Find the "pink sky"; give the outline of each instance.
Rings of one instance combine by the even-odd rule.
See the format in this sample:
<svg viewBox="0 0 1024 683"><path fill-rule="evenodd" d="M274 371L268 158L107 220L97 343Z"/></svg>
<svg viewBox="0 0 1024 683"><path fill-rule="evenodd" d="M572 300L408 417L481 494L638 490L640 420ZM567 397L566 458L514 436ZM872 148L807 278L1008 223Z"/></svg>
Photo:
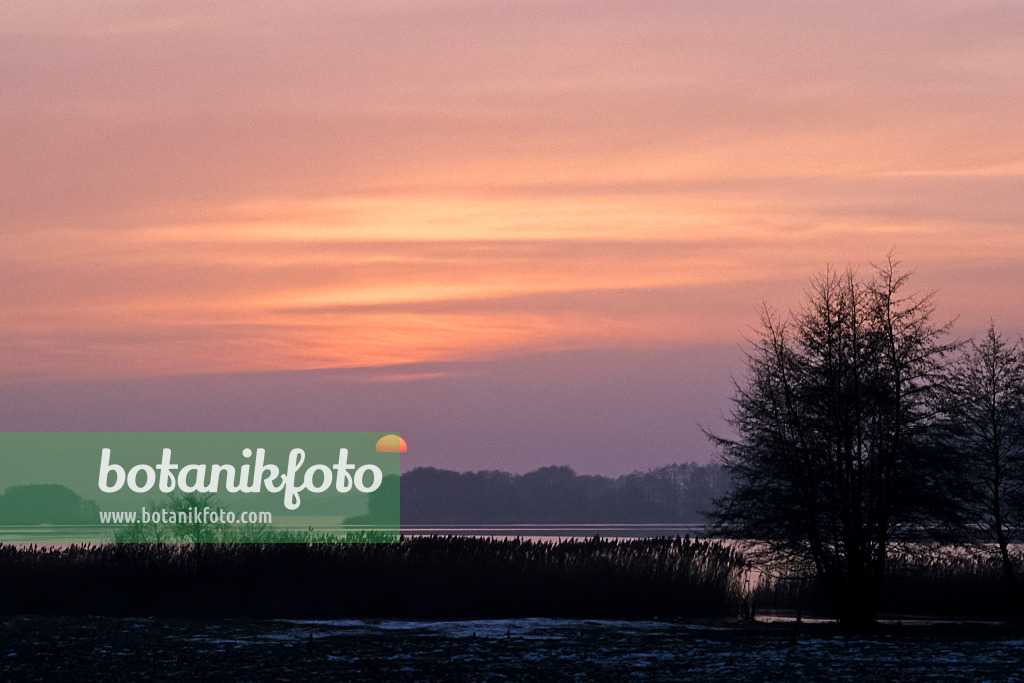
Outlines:
<svg viewBox="0 0 1024 683"><path fill-rule="evenodd" d="M626 394L676 410L644 428L666 443L686 443L689 451L638 457L635 466L709 457L694 424L727 408L727 376L741 372L737 350L763 299L781 308L797 306L808 279L828 264L868 266L894 248L921 289L939 289L940 312L966 337L993 320L1010 337L1024 332L1020 286L1024 272L1024 7L1015 2L875 3L481 2L125 2L7 3L0 7L0 350L0 384L38 393L56 382L350 368L362 387L384 379L396 397L414 390L428 405L398 413L400 423L438 425L432 411L466 388L441 382L471 366L483 395L513 381L523 400L546 391L551 370L528 362L517 376L505 373L523 358L559 358L558 369L582 388L565 401L566 450L597 424L635 421ZM6 428L249 428L243 418L205 406L197 419L184 407L151 402L149 415L115 401L88 419L40 407L8 418ZM475 409L417 445L416 434L403 433L425 464L523 469L501 457L459 450L459 430L475 429L481 443L497 433L465 422L488 420ZM635 378L584 414L575 408L588 382L601 385L602 367L590 353L632 351L640 358ZM590 448L564 454L580 471L629 471L619 460ZM659 379L685 371L700 385L675 393ZM325 428L320 421L294 416L274 428ZM665 367L670 357L702 367Z"/></svg>

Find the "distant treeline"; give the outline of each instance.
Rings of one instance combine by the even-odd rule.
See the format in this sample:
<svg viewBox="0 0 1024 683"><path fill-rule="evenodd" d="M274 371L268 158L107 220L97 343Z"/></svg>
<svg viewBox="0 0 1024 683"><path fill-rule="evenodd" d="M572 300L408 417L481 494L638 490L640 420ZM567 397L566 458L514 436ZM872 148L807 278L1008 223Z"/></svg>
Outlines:
<svg viewBox="0 0 1024 683"><path fill-rule="evenodd" d="M94 501L86 501L71 490L61 485L51 484L32 484L8 487L0 497L0 524L12 525L71 524L95 523L98 517L98 507Z"/></svg>
<svg viewBox="0 0 1024 683"><path fill-rule="evenodd" d="M546 467L521 475L501 471L457 472L427 467L413 469L401 476L401 516L403 524L658 523L703 523L712 500L723 495L728 487L727 476L718 464L687 463L670 465L643 472L635 472L614 478L576 474L571 468L563 466Z"/></svg>

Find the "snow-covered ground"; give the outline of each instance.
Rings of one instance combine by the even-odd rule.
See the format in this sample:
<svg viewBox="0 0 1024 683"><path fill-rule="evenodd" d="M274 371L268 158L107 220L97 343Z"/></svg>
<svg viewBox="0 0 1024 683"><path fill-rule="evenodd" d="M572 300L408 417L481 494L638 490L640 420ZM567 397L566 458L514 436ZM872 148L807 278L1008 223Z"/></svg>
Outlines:
<svg viewBox="0 0 1024 683"><path fill-rule="evenodd" d="M451 680L486 681L536 679L590 681L617 680L677 681L796 680L819 681L1024 681L1021 652L1024 648L1022 632L1008 627L946 625L890 627L869 636L847 638L828 625L784 624L749 626L641 621L526 619L451 621L361 620L132 619L97 617L0 617L0 680L92 679L98 676L111 680L193 678L216 680L281 680L418 681Z"/></svg>

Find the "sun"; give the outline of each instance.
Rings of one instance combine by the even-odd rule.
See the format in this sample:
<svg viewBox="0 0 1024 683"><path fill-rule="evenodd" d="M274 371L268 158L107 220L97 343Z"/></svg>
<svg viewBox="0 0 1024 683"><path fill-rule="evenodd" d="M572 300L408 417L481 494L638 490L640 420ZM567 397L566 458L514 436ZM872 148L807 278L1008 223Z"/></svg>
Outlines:
<svg viewBox="0 0 1024 683"><path fill-rule="evenodd" d="M380 438L376 443L375 452L386 453L407 453L407 445L404 439L400 436L396 434L389 434Z"/></svg>

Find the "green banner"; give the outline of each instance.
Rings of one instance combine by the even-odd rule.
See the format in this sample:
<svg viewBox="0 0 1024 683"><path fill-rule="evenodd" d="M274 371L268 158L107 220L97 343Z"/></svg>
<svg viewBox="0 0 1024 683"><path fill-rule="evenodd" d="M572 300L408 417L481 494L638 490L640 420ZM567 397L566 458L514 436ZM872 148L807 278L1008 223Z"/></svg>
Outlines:
<svg viewBox="0 0 1024 683"><path fill-rule="evenodd" d="M357 432L9 432L0 434L0 543L228 543L393 542L399 534L399 487L400 457L407 445L397 434Z"/></svg>

